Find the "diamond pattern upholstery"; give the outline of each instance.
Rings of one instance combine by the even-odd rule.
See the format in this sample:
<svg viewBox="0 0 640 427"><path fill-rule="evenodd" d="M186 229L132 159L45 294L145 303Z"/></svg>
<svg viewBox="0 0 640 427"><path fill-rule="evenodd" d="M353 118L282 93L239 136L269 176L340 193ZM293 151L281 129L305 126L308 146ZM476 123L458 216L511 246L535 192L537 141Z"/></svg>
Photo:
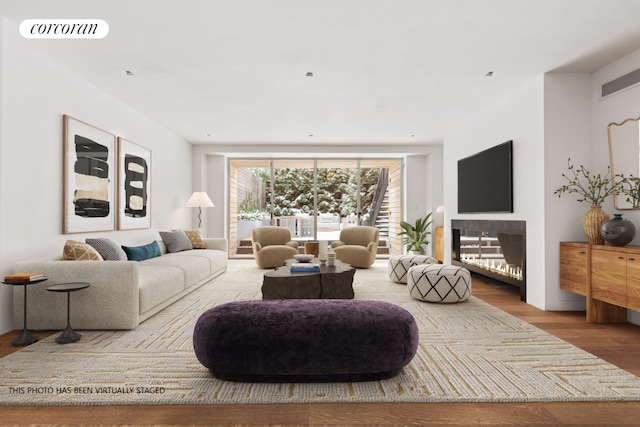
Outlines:
<svg viewBox="0 0 640 427"><path fill-rule="evenodd" d="M407 274L410 268L414 266L426 264L437 264L438 262L436 259L430 256L422 255L401 255L390 257L388 263L388 274L391 281L407 284Z"/></svg>
<svg viewBox="0 0 640 427"><path fill-rule="evenodd" d="M465 268L449 265L440 265L426 264L417 266L411 267L407 274L408 278L407 287L410 295L415 299L429 302L442 303L455 303L467 300L471 294L471 276L469 271Z"/></svg>

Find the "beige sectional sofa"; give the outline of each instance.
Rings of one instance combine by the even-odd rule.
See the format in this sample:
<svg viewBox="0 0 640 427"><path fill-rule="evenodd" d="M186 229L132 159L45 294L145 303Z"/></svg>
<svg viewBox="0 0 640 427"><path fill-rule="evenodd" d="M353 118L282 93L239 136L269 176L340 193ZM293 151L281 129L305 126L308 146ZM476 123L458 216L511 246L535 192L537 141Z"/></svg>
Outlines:
<svg viewBox="0 0 640 427"><path fill-rule="evenodd" d="M27 286L27 327L31 330L50 330L65 329L67 320L66 294L46 291L46 287L54 284L72 282L89 282L91 287L71 294L71 326L75 329L133 329L140 323L225 271L228 263L227 238L203 238L207 249L193 249L168 254L164 241L158 241L162 255L141 261L86 261L64 260L59 256L36 259L17 263L14 272L43 272L50 280ZM19 287L14 288L14 327L20 330L23 326L24 291Z"/></svg>

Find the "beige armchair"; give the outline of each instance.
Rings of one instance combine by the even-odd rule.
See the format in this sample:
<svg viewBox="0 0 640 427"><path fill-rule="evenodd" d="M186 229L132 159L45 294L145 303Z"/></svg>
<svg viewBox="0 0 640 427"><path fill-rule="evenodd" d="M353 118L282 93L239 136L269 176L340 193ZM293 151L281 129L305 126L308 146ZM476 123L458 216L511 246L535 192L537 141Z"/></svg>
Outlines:
<svg viewBox="0 0 640 427"><path fill-rule="evenodd" d="M335 252L337 259L358 268L368 268L374 263L377 252L379 237L379 229L371 226L356 226L343 229L340 234L340 241L333 241L331 245Z"/></svg>
<svg viewBox="0 0 640 427"><path fill-rule="evenodd" d="M261 227L256 227L252 229L252 245L253 251L257 265L261 268L270 268L282 266L285 260L293 258L298 252L298 243L291 240L291 236L290 231L286 228L274 226L265 226Z"/></svg>

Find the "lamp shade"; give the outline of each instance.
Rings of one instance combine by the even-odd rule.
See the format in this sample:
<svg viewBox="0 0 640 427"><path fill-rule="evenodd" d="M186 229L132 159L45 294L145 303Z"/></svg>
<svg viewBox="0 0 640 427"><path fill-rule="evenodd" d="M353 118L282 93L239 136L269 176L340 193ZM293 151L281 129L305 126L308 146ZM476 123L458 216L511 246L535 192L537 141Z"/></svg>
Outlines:
<svg viewBox="0 0 640 427"><path fill-rule="evenodd" d="M186 203L186 207L214 207L213 203L208 196L206 192L194 192Z"/></svg>
<svg viewBox="0 0 640 427"><path fill-rule="evenodd" d="M443 205L439 206L436 210L436 213L444 213L445 211L445 207Z"/></svg>

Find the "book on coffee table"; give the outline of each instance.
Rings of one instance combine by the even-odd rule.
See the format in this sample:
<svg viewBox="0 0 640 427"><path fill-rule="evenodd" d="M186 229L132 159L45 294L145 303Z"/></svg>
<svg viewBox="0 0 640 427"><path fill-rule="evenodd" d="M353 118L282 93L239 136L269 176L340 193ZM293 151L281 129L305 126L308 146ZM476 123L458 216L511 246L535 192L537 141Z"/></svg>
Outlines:
<svg viewBox="0 0 640 427"><path fill-rule="evenodd" d="M292 263L290 269L291 272L320 272L320 264L318 263Z"/></svg>

